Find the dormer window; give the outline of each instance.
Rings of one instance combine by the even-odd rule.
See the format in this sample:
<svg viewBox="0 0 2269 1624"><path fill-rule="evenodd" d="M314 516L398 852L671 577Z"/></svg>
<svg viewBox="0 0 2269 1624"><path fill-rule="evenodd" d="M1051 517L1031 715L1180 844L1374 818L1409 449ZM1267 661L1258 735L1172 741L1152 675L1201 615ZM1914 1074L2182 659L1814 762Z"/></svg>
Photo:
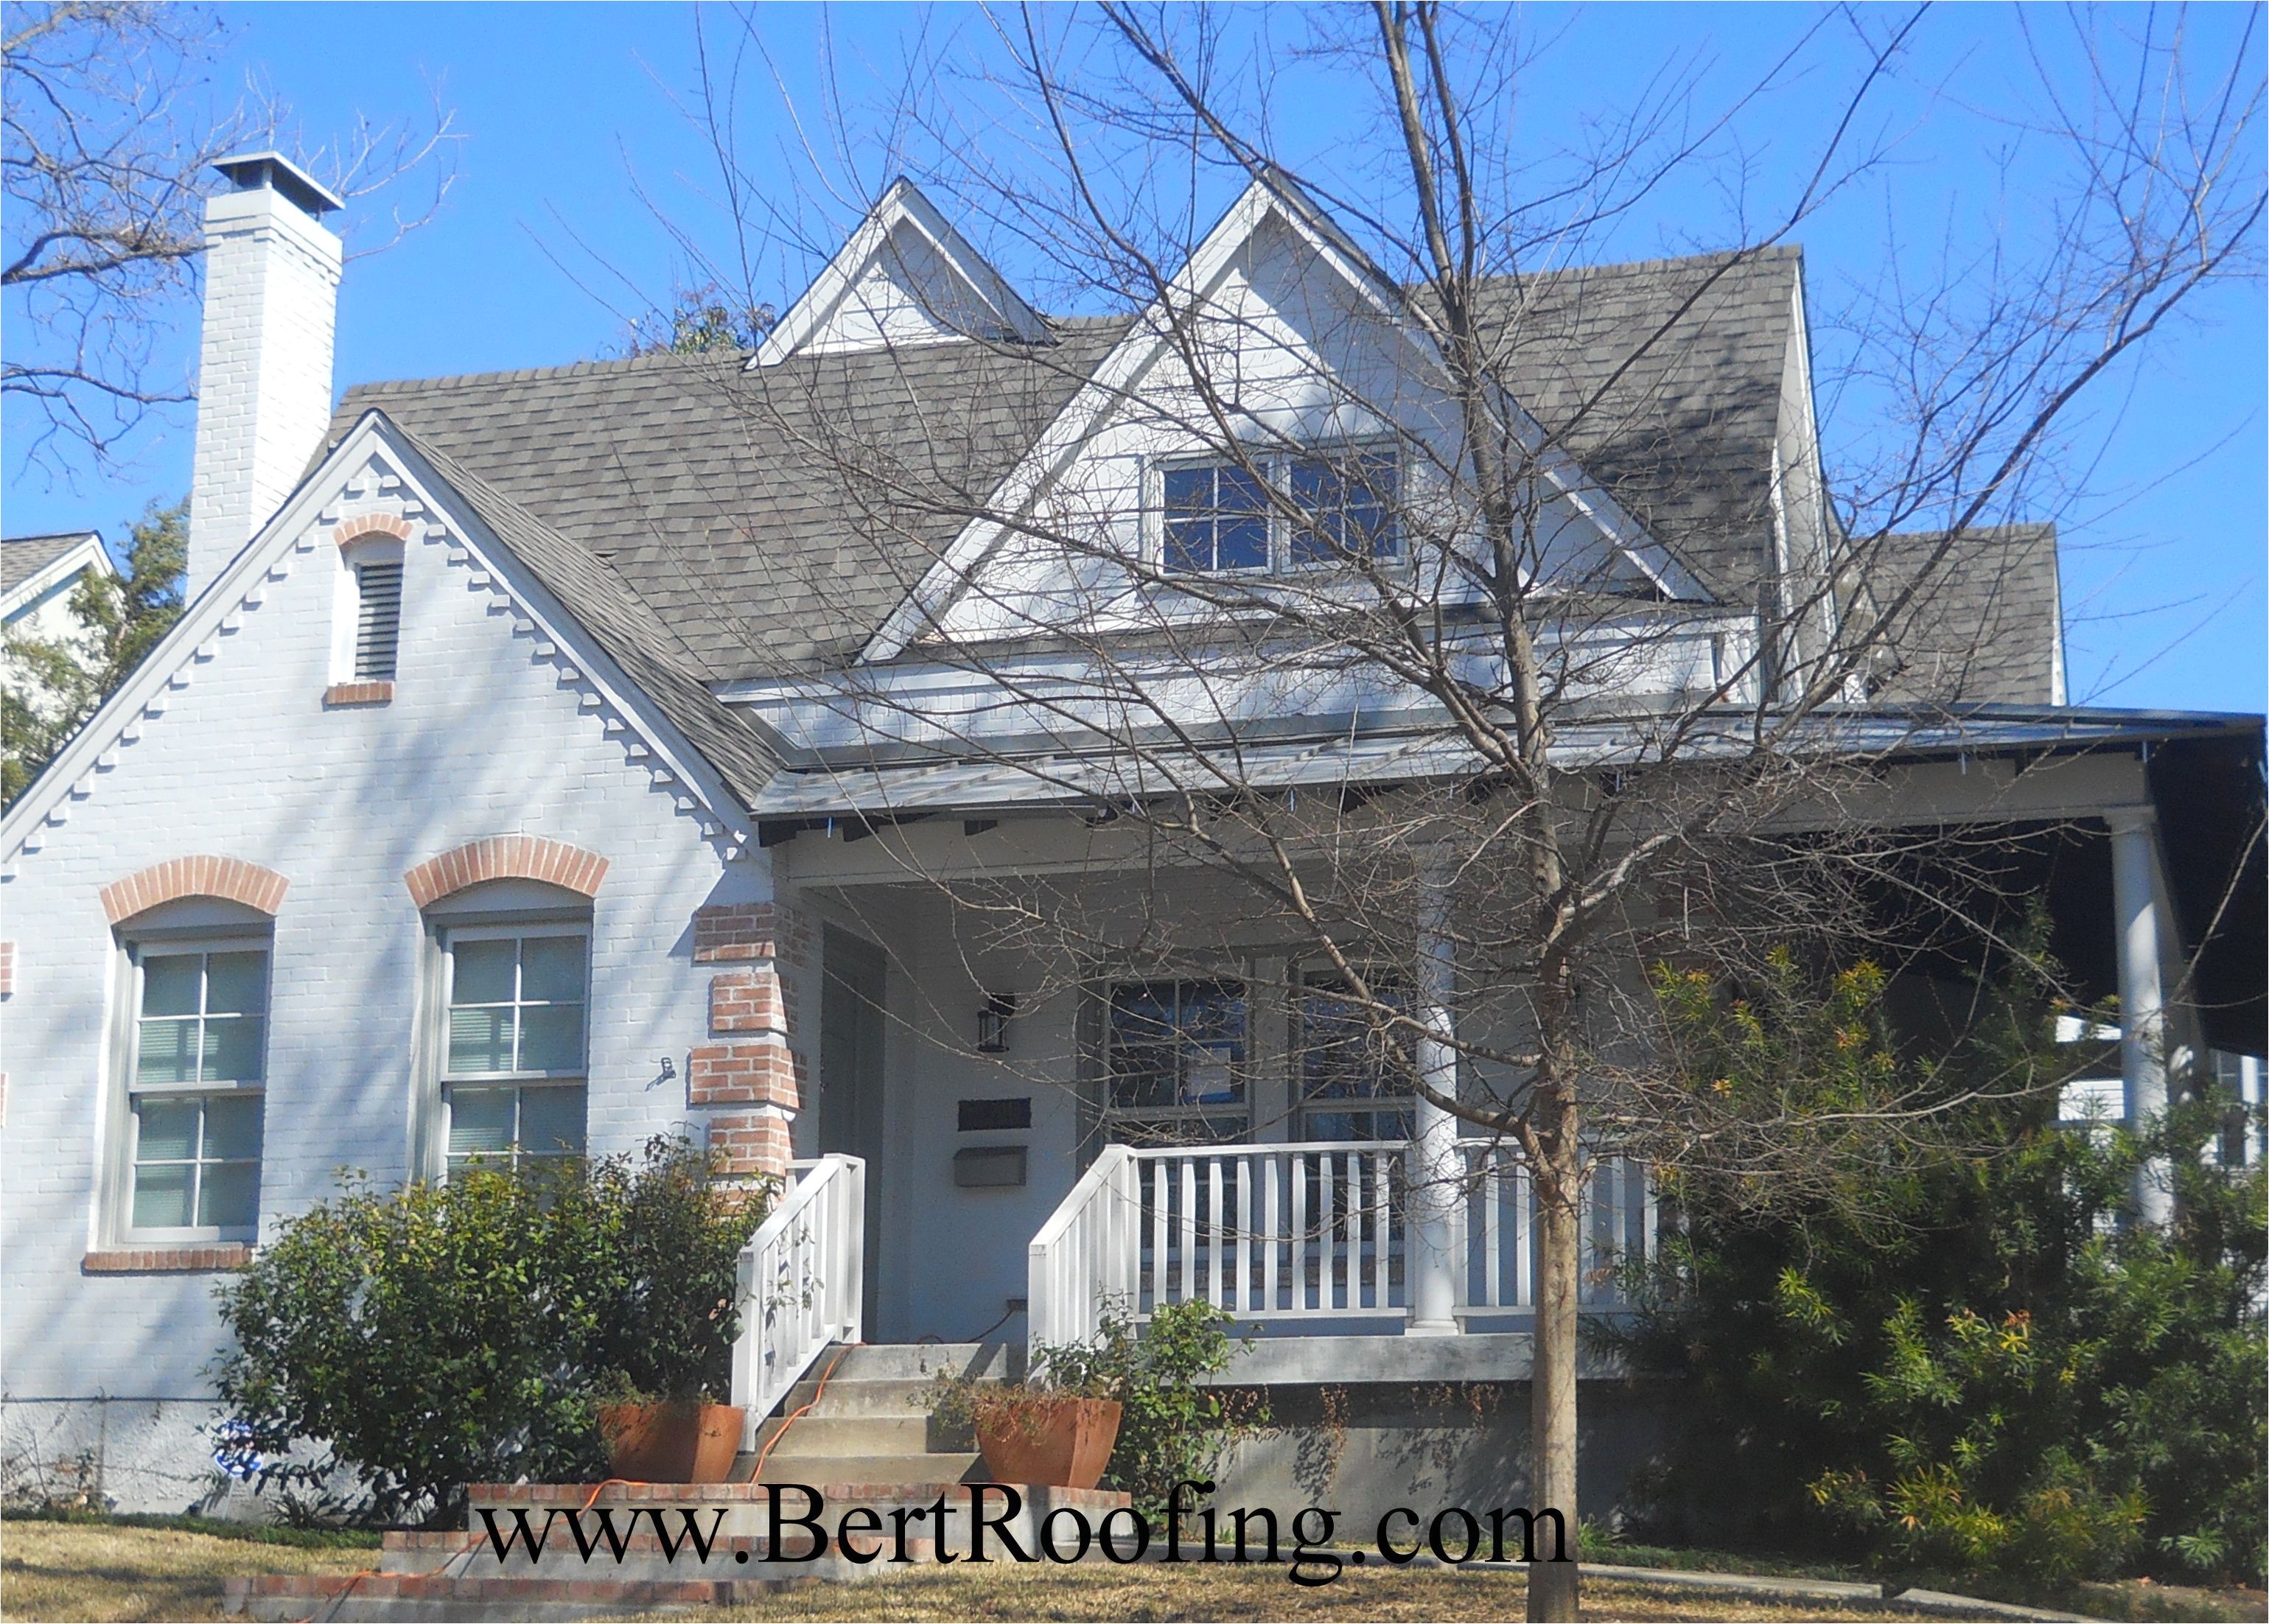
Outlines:
<svg viewBox="0 0 2269 1624"><path fill-rule="evenodd" d="M355 566L358 609L352 679L363 683L393 681L396 674L403 575L403 563L365 563Z"/></svg>
<svg viewBox="0 0 2269 1624"><path fill-rule="evenodd" d="M1402 545L1396 510L1400 493L1399 461L1393 448L1347 448L1298 455L1260 454L1244 460L1173 461L1160 469L1160 565L1169 573L1264 573L1327 567L1364 557L1384 561L1401 557ZM1271 486L1282 499L1271 503Z"/></svg>

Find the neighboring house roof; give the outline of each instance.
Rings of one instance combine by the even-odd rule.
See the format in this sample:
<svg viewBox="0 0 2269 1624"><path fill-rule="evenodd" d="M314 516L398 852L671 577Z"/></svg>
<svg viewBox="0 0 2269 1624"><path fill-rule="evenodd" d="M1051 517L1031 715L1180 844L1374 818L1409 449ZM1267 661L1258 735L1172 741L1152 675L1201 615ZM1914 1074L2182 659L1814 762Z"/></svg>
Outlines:
<svg viewBox="0 0 2269 1624"><path fill-rule="evenodd" d="M1931 579L1887 629L1889 656L1875 672L1874 695L1884 702L1933 705L1959 703L2018 705L2058 705L2066 704L2057 529L2052 524L1975 528L1947 547L1943 531L1894 534L1852 545L1850 567L1857 591L1849 613L1867 623L1893 608L1920 572L1937 559Z"/></svg>
<svg viewBox="0 0 2269 1624"><path fill-rule="evenodd" d="M96 531L80 531L10 537L0 541L0 613L10 616L51 588L56 580L75 576L90 566L107 575L116 573Z"/></svg>

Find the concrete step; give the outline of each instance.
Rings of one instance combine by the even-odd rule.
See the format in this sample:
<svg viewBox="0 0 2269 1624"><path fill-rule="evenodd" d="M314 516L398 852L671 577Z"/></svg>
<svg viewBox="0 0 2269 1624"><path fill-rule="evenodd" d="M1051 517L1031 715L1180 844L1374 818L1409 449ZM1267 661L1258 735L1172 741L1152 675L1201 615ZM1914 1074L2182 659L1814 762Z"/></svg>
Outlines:
<svg viewBox="0 0 2269 1624"><path fill-rule="evenodd" d="M933 1446L933 1424L928 1415L908 1410L893 1416L827 1416L814 1411L794 1421L775 1452L790 1450L802 1456L923 1453ZM760 1433L758 1449L770 1440Z"/></svg>
<svg viewBox="0 0 2269 1624"><path fill-rule="evenodd" d="M846 1348L839 1362L832 1350L820 1356L809 1377L815 1380L832 1366L834 1380L928 1380L941 1372L1007 1379L1021 1373L1023 1350L1005 1343L920 1343L913 1344L861 1344Z"/></svg>
<svg viewBox="0 0 2269 1624"><path fill-rule="evenodd" d="M761 1474L753 1480L758 1484L798 1483L824 1488L838 1485L891 1489L983 1480L979 1455L975 1451L929 1452L883 1452L858 1455L803 1452L800 1426L791 1431L787 1440L765 1460Z"/></svg>
<svg viewBox="0 0 2269 1624"><path fill-rule="evenodd" d="M919 1377L848 1378L838 1373L821 1393L817 1378L808 1378L793 1389L780 1411L784 1415L807 1409L808 1418L900 1417L927 1414L935 1393L932 1380Z"/></svg>

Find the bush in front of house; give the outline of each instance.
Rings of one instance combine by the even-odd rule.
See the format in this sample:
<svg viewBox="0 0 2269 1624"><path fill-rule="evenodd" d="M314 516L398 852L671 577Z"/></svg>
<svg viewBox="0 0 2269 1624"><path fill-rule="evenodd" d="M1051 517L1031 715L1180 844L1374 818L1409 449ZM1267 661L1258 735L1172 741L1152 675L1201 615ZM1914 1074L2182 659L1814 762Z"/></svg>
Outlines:
<svg viewBox="0 0 2269 1624"><path fill-rule="evenodd" d="M1970 1047L1917 1089L1972 1091L1934 1147L1918 1143L1855 1205L1816 1199L1776 1212L1700 1177L1673 1184L1685 1218L1644 1291L1644 1313L1623 1346L1647 1364L1687 1377L1657 1507L1658 1526L1673 1536L1855 1552L1890 1576L1935 1576L2052 1596L2076 1581L2125 1575L2261 1583L2265 1527L2264 1186L2262 1170L2219 1169L2199 1153L2219 1124L2210 1102L2178 1109L2145 1136L2107 1125L2059 1125L2055 1088L2012 1091L2031 1064L2050 1084L2069 1058L2049 1041L2052 1008L2007 991ZM1672 1014L1714 1071L1740 1063L1765 1073L1785 1059L1783 1025L1809 1018L1795 1002L1689 1000ZM2156 1155L2176 1169L2177 1220L2164 1232L2115 1223L2136 1167ZM1895 1059L1888 1025L1874 1008L1848 1022L1856 1043Z"/></svg>
<svg viewBox="0 0 2269 1624"><path fill-rule="evenodd" d="M215 1363L218 1389L246 1452L263 1458L262 1484L288 1489L322 1484L342 1465L359 1479L367 1520L450 1523L462 1513L463 1485L478 1481L582 1480L604 1473L595 1406L602 1392L723 1390L737 1328L732 1262L761 1218L765 1202L713 1185L706 1157L680 1138L652 1140L640 1159L615 1158L565 1171L514 1173L476 1168L386 1192L358 1185L292 1221L218 1295L234 1343Z"/></svg>

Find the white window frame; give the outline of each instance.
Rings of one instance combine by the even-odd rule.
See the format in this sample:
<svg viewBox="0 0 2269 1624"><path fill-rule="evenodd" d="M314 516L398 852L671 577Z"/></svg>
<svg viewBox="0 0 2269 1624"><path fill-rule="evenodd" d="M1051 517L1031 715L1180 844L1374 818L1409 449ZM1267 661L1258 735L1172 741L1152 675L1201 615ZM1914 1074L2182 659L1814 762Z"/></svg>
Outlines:
<svg viewBox="0 0 2269 1624"><path fill-rule="evenodd" d="M432 1164L434 1176L446 1182L452 1160L449 1146L454 1089L460 1085L475 1088L510 1087L514 1091L514 1126L506 1170L518 1170L526 1156L521 1144L519 1118L526 1089L576 1087L583 1096L585 1156L588 1156L589 1056L592 1008L592 922L587 918L445 920L439 924L438 1018L434 1040L435 1130ZM583 942L583 990L580 1063L573 1069L456 1073L449 1067L449 1027L455 1001L455 949L462 941L576 937ZM515 982L514 1008L526 1008Z"/></svg>
<svg viewBox="0 0 2269 1624"><path fill-rule="evenodd" d="M265 1103L269 1045L273 1019L274 951L272 932L202 932L174 934L158 930L126 937L122 944L125 970L118 1037L120 1053L116 1126L111 1134L112 1195L105 1232L116 1244L167 1245L252 1243L257 1236L265 1164ZM261 1119L260 1154L255 1159L253 1222L244 1225L137 1226L132 1220L138 1157L139 1099L166 1097L205 1099L221 1095L257 1100ZM257 952L262 961L259 1020L262 1023L258 1080L248 1082L144 1083L138 1075L147 958ZM200 963L198 1020L201 1037L206 1020L207 972ZM208 1163L201 1156L191 1164L201 1170Z"/></svg>
<svg viewBox="0 0 2269 1624"><path fill-rule="evenodd" d="M1166 558L1168 513L1164 488L1168 471L1240 465L1238 457L1221 451L1160 453L1146 460L1144 548L1146 565L1169 578L1199 580L1296 578L1349 571L1349 563L1335 557L1296 563L1292 557L1293 528L1273 499L1261 511L1268 533L1268 564L1264 567L1188 571L1172 569ZM1297 448L1251 449L1243 454L1269 490L1288 492L1292 465L1303 461L1330 461L1384 453L1394 458L1396 495L1387 505L1395 532L1395 551L1373 560L1377 568L1401 571L1409 564L1410 547L1401 505L1408 498L1408 461L1399 441L1388 438L1369 437L1319 442Z"/></svg>
<svg viewBox="0 0 2269 1624"><path fill-rule="evenodd" d="M1334 1097L1310 1095L1308 1082L1309 1041L1308 1001L1312 995L1331 996L1337 978L1330 971L1312 963L1297 966L1293 980L1292 1039L1289 1069L1291 1102L1298 1138L1305 1141L1326 1138L1312 1126L1317 1118L1332 1115L1378 1117L1398 1113L1410 1117L1414 1133L1418 1097L1413 1076L1410 1089L1399 1092ZM1385 967L1364 966L1362 971L1376 987L1379 978L1388 973ZM1351 1142L1369 1142L1375 1134Z"/></svg>
<svg viewBox="0 0 2269 1624"><path fill-rule="evenodd" d="M1255 1117L1255 1046L1256 1016L1253 980L1243 973L1225 971L1216 974L1199 972L1159 976L1120 975L1108 978L1100 987L1098 1121L1101 1142L1162 1143L1156 1137L1136 1141L1121 1139L1124 1123L1187 1125L1201 1129L1216 1123L1232 1131L1201 1135L1186 1142L1198 1145L1252 1143ZM1115 1100L1115 1052L1112 1037L1112 1013L1118 993L1124 988L1171 986L1233 986L1243 1007L1242 1035L1237 1041L1243 1056L1227 1060L1239 1097L1233 1103L1120 1106Z"/></svg>

